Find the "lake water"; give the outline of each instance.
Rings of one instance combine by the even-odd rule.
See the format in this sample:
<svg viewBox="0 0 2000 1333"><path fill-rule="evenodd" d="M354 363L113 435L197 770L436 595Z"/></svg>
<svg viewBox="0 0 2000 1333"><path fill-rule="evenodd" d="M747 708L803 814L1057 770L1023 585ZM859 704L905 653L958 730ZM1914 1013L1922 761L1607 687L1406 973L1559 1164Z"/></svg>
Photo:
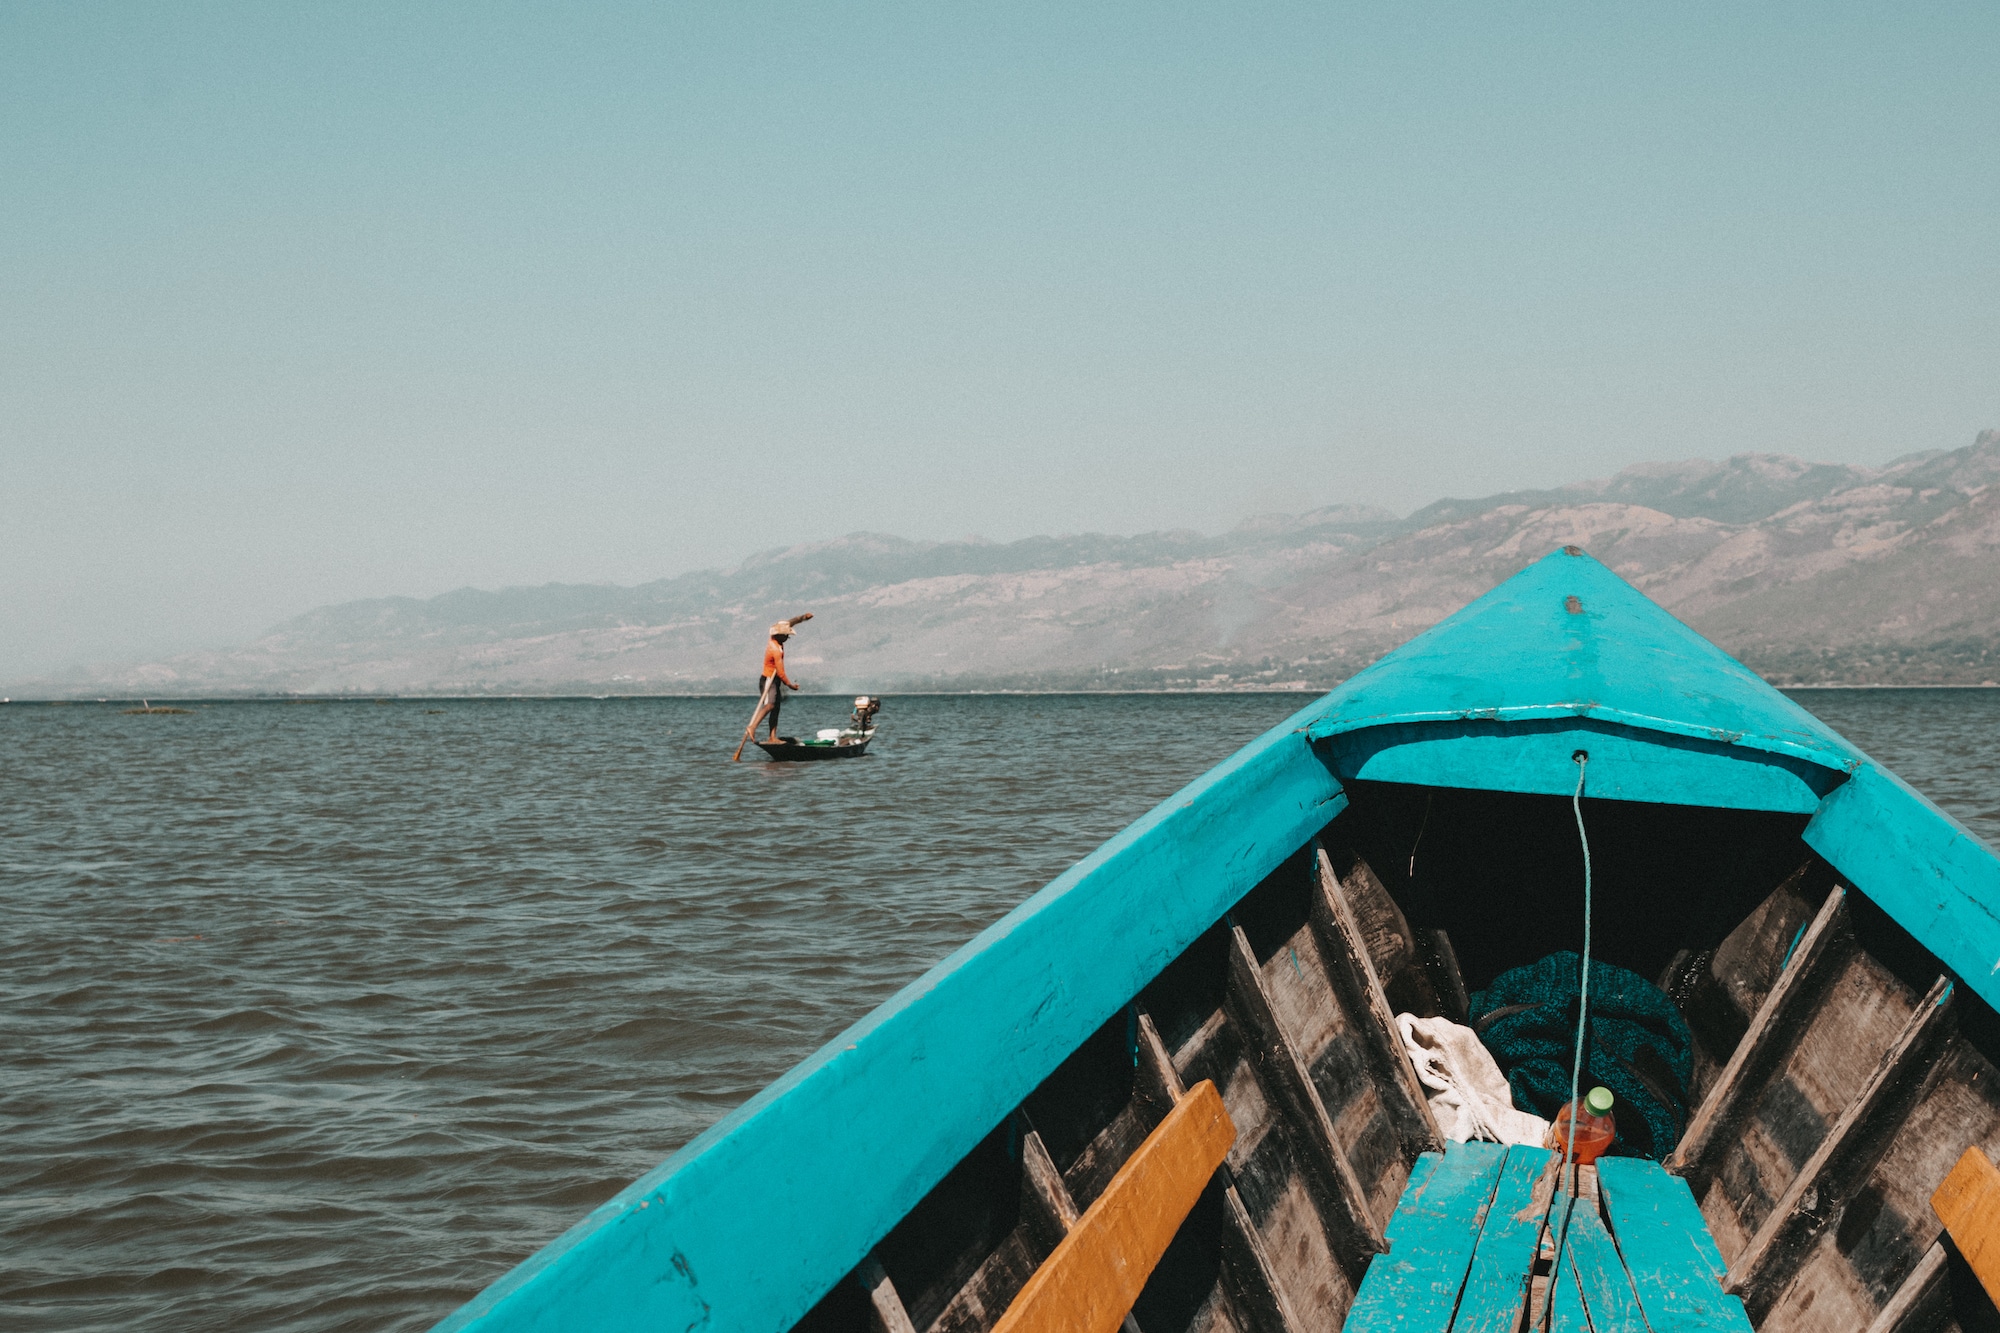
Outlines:
<svg viewBox="0 0 2000 1333"><path fill-rule="evenodd" d="M860 762L798 766L725 762L747 700L504 701L214 705L183 715L132 716L101 706L0 707L0 1275L0 1324L11 1330L423 1329L1205 767L1309 701L1306 696L895 697L875 752ZM2000 843L2000 691L1824 692L1796 696L1987 838ZM787 705L787 731L840 721L841 701L803 697Z"/></svg>

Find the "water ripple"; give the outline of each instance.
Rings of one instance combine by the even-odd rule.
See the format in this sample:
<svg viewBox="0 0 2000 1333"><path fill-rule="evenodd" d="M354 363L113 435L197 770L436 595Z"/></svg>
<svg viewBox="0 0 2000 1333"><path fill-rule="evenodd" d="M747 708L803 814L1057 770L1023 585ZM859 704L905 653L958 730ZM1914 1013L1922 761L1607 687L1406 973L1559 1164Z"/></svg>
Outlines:
<svg viewBox="0 0 2000 1333"><path fill-rule="evenodd" d="M740 701L577 701L319 706L228 704L177 715L127 716L114 707L0 707L0 1046L0 1321L10 1330L266 1329L294 1333L426 1327L1185 781L1300 705L1298 697L892 699L880 750L857 763L797 766L725 762L747 704ZM2000 693L1816 693L1798 696L1993 841L2000 830ZM835 720L833 701L800 700L801 715Z"/></svg>

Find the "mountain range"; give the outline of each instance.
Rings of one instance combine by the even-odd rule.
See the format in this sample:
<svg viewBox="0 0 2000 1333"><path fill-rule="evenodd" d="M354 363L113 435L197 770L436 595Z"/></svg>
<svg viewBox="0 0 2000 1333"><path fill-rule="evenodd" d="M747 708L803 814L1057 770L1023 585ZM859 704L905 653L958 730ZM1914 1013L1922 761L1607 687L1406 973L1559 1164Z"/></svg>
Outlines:
<svg viewBox="0 0 2000 1333"><path fill-rule="evenodd" d="M307 612L240 648L88 670L13 687L18 696L750 692L767 623L800 610L817 615L791 645L791 672L810 690L1319 688L1331 685L1555 548L1578 544L1714 641L1778 684L1993 684L2000 671L2000 431L1986 431L1966 448L1909 455L1877 469L1762 454L1644 466L1559 488L1437 502L1406 517L1355 505L1253 519L1220 536L1183 532L923 543L869 532L762 553L731 569L694 572L633 587L562 584L354 601Z"/></svg>

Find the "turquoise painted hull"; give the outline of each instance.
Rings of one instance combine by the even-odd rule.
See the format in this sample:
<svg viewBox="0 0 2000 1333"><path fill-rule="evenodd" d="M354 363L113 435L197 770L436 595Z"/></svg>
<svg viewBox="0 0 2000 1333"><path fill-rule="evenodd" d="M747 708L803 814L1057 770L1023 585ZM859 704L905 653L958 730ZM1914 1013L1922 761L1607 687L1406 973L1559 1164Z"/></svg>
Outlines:
<svg viewBox="0 0 2000 1333"><path fill-rule="evenodd" d="M1592 798L1782 813L1806 818L1804 840L1988 1003L2000 1003L2000 860L1931 803L1585 555L1557 552L1277 726L1181 790L442 1322L439 1330L701 1329L772 1333L792 1327L1061 1062L1271 872L1342 812L1354 782L1382 782L1567 796L1577 780L1573 752L1587 750Z"/></svg>

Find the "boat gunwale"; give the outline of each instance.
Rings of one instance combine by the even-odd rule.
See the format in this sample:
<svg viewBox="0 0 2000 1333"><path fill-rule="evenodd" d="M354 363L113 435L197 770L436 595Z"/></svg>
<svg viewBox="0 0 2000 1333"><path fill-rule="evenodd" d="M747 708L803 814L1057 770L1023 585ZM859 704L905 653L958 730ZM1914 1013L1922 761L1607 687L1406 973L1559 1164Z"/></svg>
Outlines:
<svg viewBox="0 0 2000 1333"><path fill-rule="evenodd" d="M1308 705L1180 789L435 1325L434 1333L628 1321L770 1333L789 1328L1069 1053L1238 900L1346 808L1346 795L1306 734ZM1053 963L1088 956L1098 966L1064 977ZM792 1196L776 1227L767 1198ZM1105 946L1085 945L1091 914ZM801 1202L798 1190L809 1184L822 1197ZM1007 1039L999 1050L981 1044L986 1036Z"/></svg>

